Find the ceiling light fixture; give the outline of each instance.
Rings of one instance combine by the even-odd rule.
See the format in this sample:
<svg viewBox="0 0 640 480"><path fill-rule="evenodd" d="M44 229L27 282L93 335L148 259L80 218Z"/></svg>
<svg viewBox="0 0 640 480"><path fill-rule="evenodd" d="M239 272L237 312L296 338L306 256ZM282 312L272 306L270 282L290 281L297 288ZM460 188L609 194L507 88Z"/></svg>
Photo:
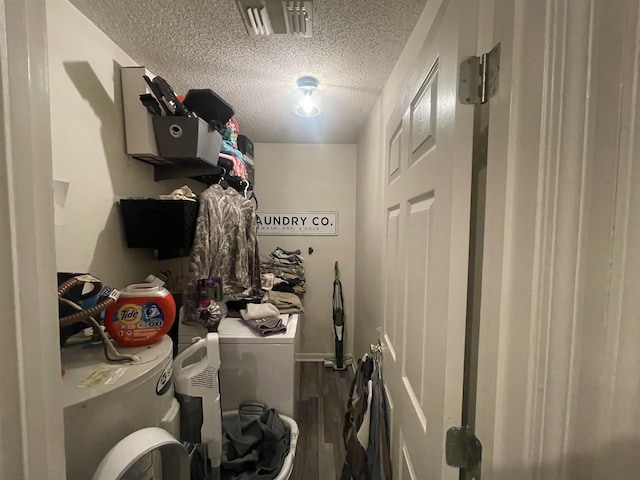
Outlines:
<svg viewBox="0 0 640 480"><path fill-rule="evenodd" d="M321 96L320 91L317 89L319 81L315 78L310 76L303 76L298 79L297 82L298 87L292 92L291 98L293 111L300 116L309 117L315 116L321 113Z"/></svg>

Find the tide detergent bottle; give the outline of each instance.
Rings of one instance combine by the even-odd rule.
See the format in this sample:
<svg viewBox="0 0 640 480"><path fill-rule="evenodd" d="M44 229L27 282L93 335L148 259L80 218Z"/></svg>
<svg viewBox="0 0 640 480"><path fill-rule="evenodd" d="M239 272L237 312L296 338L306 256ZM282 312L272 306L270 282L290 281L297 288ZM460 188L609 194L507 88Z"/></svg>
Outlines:
<svg viewBox="0 0 640 480"><path fill-rule="evenodd" d="M124 347L134 347L150 345L159 342L165 334L169 332L175 319L176 307L174 299L168 290L160 286L148 283L131 284L121 292L118 301L106 310L104 322L106 330L117 343Z"/></svg>

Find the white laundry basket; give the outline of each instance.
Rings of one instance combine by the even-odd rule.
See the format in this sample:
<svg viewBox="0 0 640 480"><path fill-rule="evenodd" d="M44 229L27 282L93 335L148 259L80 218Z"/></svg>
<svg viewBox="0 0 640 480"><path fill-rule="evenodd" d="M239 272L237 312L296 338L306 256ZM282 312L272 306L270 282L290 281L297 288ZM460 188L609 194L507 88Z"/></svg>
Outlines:
<svg viewBox="0 0 640 480"><path fill-rule="evenodd" d="M292 476L297 443L299 435L299 429L296 421L287 416L280 414L281 420L290 428L290 443L289 452L285 458L283 465L279 474L274 480L290 480ZM237 415L239 411L235 410L233 411L229 411L223 412L223 418L231 417Z"/></svg>

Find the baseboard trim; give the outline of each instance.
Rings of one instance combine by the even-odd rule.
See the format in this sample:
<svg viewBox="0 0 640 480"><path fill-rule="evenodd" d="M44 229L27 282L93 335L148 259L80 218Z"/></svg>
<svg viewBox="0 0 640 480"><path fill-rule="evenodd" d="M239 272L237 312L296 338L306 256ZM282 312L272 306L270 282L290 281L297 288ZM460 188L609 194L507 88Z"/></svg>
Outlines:
<svg viewBox="0 0 640 480"><path fill-rule="evenodd" d="M335 357L335 354L331 353L295 353L295 362L322 362L328 359ZM353 360L353 354L345 354L344 356L345 360Z"/></svg>

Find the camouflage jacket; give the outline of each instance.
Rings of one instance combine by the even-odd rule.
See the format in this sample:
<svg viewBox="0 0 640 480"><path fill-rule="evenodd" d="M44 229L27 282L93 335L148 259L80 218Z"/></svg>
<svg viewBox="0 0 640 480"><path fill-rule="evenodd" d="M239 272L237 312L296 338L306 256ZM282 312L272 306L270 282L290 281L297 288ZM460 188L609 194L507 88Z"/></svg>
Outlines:
<svg viewBox="0 0 640 480"><path fill-rule="evenodd" d="M234 299L246 296L259 295L261 291L260 264L258 245L255 206L253 201L245 198L236 191L230 188L225 190L217 184L211 186L199 196L199 208L193 247L189 263L189 277L185 286L185 320L188 324L193 322L198 299L197 290L197 281L204 278L219 277L223 279L225 299Z"/></svg>

